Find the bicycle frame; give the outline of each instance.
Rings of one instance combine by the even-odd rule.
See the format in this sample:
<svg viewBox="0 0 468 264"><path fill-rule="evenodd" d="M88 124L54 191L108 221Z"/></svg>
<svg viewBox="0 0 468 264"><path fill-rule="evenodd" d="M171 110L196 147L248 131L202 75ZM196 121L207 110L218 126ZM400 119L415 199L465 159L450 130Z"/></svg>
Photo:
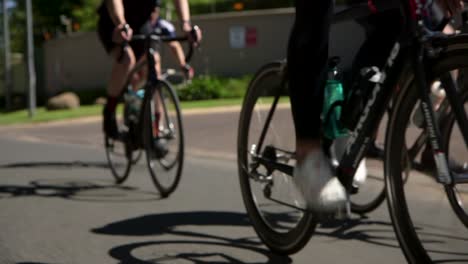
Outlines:
<svg viewBox="0 0 468 264"><path fill-rule="evenodd" d="M132 37L132 41L145 41L145 50L147 73L147 81L144 87L145 92L142 104L143 107L153 99L149 97L154 94L152 89L157 89L157 85L159 81L158 77L158 73L156 71L156 62L154 58L154 53L157 51L150 47L151 42L156 42L159 44L163 42L176 41L186 41L189 39L186 37L167 37L161 36L153 33L146 35L135 35ZM134 148L143 148L143 125L144 111L140 111L139 114L137 125L134 129L135 129L132 134L133 143L136 144ZM190 44L188 53L186 55L186 62L189 61L193 53L193 48ZM164 111L164 115L168 115L164 100L161 100L163 107ZM155 107L153 103L150 107ZM167 118L165 122L168 122ZM126 93L125 89L123 92Z"/></svg>
<svg viewBox="0 0 468 264"><path fill-rule="evenodd" d="M425 11L419 0L402 0L401 4L404 15L403 31L394 45L382 71L382 78L374 87L355 128L350 134L350 138L336 172L338 177L348 191L352 190L353 176L373 139L374 134L395 92L397 92L398 82L408 67L414 68L414 80L420 92L421 105L427 129L427 135L423 138L428 138L432 148L437 170L437 181L444 184L450 184L455 181L448 169L446 153L441 149L440 132L429 96L429 88L424 63L429 59L438 55L442 48L435 46L438 39L446 39L444 35L428 31L424 26L422 15ZM461 101L457 96L457 83L452 80L450 74L446 74L442 79L449 103L453 108L455 116L465 140L465 144L468 144L468 124ZM252 156L269 170L277 170L292 176L293 167L277 163L273 160L258 153L262 148L264 138L278 101L279 95L277 95L269 112L256 150L251 150ZM466 178L458 178L455 182L468 182Z"/></svg>
<svg viewBox="0 0 468 264"><path fill-rule="evenodd" d="M441 148L440 133L433 108L429 97L428 82L424 65L426 60L438 55L441 50L434 46L433 40L445 36L435 33L430 34L424 26L423 19L424 10L419 0L402 1L406 19L404 28L409 29L402 33L392 50L383 69L381 82L376 84L355 129L351 134L349 143L341 160L338 172L338 176L348 190L351 188L353 176L371 141L372 132L376 129L392 96L392 87L397 87L398 78L402 75L405 64L409 63L414 70L414 80L420 92L421 106L426 124L428 138L432 148L437 170L437 181L444 184L450 184L454 181L448 169L447 156ZM461 101L457 96L457 83L453 81L449 73L445 73L441 80L444 84L448 99L458 121L467 146L468 146L468 124Z"/></svg>

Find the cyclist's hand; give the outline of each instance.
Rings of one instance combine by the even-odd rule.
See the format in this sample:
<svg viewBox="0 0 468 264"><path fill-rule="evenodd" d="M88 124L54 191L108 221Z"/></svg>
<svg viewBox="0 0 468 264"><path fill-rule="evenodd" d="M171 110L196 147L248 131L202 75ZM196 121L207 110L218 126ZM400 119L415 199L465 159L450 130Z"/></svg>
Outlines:
<svg viewBox="0 0 468 264"><path fill-rule="evenodd" d="M446 11L447 15L450 17L454 16L456 14L461 11L464 5L463 1L457 0L438 0L438 2L442 8Z"/></svg>
<svg viewBox="0 0 468 264"><path fill-rule="evenodd" d="M125 41L128 42L131 40L133 33L133 31L131 27L127 24L120 24L114 28L112 41L119 44Z"/></svg>
<svg viewBox="0 0 468 264"><path fill-rule="evenodd" d="M202 32L200 28L196 25L193 25L193 26L189 23L184 23L182 28L184 32L188 37L189 42L195 44L193 45L198 46L200 43L202 39Z"/></svg>

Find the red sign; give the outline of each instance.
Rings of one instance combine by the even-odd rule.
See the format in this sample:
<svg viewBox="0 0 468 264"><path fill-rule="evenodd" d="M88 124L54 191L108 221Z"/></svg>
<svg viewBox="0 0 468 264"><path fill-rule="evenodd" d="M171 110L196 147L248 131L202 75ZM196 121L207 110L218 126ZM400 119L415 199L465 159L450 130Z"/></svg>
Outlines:
<svg viewBox="0 0 468 264"><path fill-rule="evenodd" d="M246 34L245 38L246 42L246 46L249 47L256 46L257 42L257 32L256 28L248 27L246 29Z"/></svg>

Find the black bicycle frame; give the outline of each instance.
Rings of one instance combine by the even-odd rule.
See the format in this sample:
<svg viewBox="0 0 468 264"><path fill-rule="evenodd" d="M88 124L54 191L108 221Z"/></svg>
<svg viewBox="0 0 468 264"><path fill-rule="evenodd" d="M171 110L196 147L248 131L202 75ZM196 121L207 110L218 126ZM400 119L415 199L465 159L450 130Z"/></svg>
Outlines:
<svg viewBox="0 0 468 264"><path fill-rule="evenodd" d="M132 41L144 41L147 64L147 82L144 88L145 92L142 104L143 108L152 98L149 97L154 93L152 89L156 89L159 81L155 66L156 62L154 58L154 53L157 51L150 47L152 42L157 42L159 45L161 42L180 41L186 41L189 39L185 36L173 37L167 37L161 36L153 33L146 35L135 35L132 37ZM139 147L143 147L143 139L142 135L143 127L144 110L141 110L139 114L138 123L136 129L133 134L134 134L136 143ZM185 57L188 64L193 54L193 46L190 44L188 52ZM168 110L164 107L165 111ZM128 43L123 44L127 45Z"/></svg>
<svg viewBox="0 0 468 264"><path fill-rule="evenodd" d="M398 79L402 74L405 64L409 63L414 70L414 80L420 95L422 109L427 129L427 135L432 148L438 173L437 180L444 184L451 184L453 180L448 169L446 153L442 150L440 139L440 133L431 101L429 97L428 80L424 63L429 56L437 56L437 49L432 46L431 37L424 26L422 15L425 11L419 0L402 1L405 23L405 29L393 48L382 72L383 76L381 82L376 84L355 129L351 134L346 150L343 155L337 172L340 180L349 191L352 187L353 176L369 145L372 141L372 136L384 114L387 106L392 97L392 88L397 86ZM468 121L462 103L457 95L457 83L453 81L450 72L441 77L449 101L454 111L456 119L459 123L466 144L468 144Z"/></svg>
<svg viewBox="0 0 468 264"><path fill-rule="evenodd" d="M432 42L433 38L427 32L423 22L423 17L417 14L424 14L423 5L418 5L420 0L401 0L404 23L403 31L393 47L382 71L382 78L375 86L366 104L355 129L351 134L345 151L339 163L340 165L337 169L337 176L348 191L352 190L353 175L373 139L374 134L398 86L398 82L405 72L409 65L414 71L414 81L420 94L421 106L426 124L427 130L421 140L428 138L432 147L438 173L437 181L448 185L454 181L448 170L447 158L441 146L439 129L429 96L428 81L424 64L429 55L438 56ZM454 110L457 122L459 122L461 131L467 144L468 127L465 114L460 100L457 96L457 83L449 76L443 76L442 80L450 104ZM291 176L293 170L291 166L284 164L280 166L274 161L260 155L261 147L257 147L255 160L269 169L278 170ZM265 134L269 126L269 121L276 107L276 99L266 121L258 146L262 146ZM440 34L439 38L446 38Z"/></svg>

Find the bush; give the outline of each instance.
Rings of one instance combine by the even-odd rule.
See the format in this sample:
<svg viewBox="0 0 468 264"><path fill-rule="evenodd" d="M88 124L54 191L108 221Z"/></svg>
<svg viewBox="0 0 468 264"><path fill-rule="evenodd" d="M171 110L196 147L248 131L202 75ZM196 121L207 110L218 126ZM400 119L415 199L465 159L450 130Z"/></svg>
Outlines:
<svg viewBox="0 0 468 264"><path fill-rule="evenodd" d="M295 4L293 0L263 0L259 1L243 0L218 0L214 2L212 1L197 1L190 1L190 7L192 14L200 14L216 12L230 12L235 11L234 6L235 3L242 3L244 7L243 10L267 9L274 8L291 7Z"/></svg>
<svg viewBox="0 0 468 264"><path fill-rule="evenodd" d="M185 87L178 90L178 94L181 101L206 100L210 99L229 98L240 98L244 95L251 77L247 76L242 78L224 78L208 76L202 76L192 80L192 82Z"/></svg>

